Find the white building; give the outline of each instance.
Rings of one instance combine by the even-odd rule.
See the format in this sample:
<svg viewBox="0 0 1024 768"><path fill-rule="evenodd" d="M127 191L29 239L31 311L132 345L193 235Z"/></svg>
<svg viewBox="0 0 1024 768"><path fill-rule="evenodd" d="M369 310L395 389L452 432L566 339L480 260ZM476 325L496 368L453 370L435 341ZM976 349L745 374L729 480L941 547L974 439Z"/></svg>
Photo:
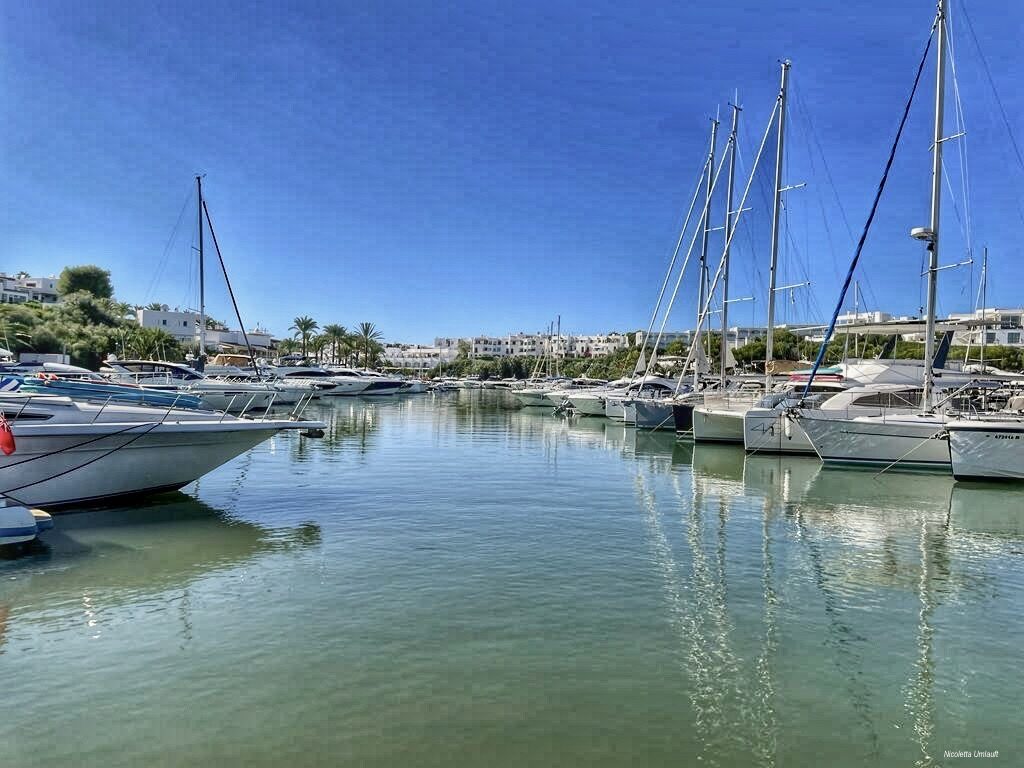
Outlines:
<svg viewBox="0 0 1024 768"><path fill-rule="evenodd" d="M228 351L233 348L246 348L246 335L249 343L257 352L266 352L272 347L273 341L270 333L265 329L257 327L244 334L239 330L217 329L206 329L206 347L215 347L224 351Z"/></svg>
<svg viewBox="0 0 1024 768"><path fill-rule="evenodd" d="M138 308L136 312L136 320L139 326L145 328L157 328L166 332L182 343L191 344L195 342L199 319L199 313L191 311L161 310Z"/></svg>
<svg viewBox="0 0 1024 768"><path fill-rule="evenodd" d="M983 336L986 344L1010 346L1024 346L1024 308L1005 309L987 308L970 313L950 314L949 320L962 322L969 327L954 333L953 344L977 346L981 344Z"/></svg>
<svg viewBox="0 0 1024 768"><path fill-rule="evenodd" d="M836 326L859 324L878 324L888 322L892 320L893 316L889 313L878 311L862 311L854 313L846 313L837 315Z"/></svg>
<svg viewBox="0 0 1024 768"><path fill-rule="evenodd" d="M495 357L510 356L537 357L552 354L562 357L583 357L609 354L629 347L629 337L620 333L581 335L529 334L521 332L504 336L440 337L434 339L434 349L450 350L456 355L460 342L467 344L472 357Z"/></svg>
<svg viewBox="0 0 1024 768"><path fill-rule="evenodd" d="M0 303L23 303L29 301L35 301L45 304L52 304L57 303L59 297L56 286L58 280L57 276L43 277L31 277L23 273L12 276L0 272Z"/></svg>
<svg viewBox="0 0 1024 768"><path fill-rule="evenodd" d="M745 345L765 336L765 327L749 327L733 326L727 329L726 335L728 348L733 349ZM659 349L663 349L674 341L681 340L688 346L692 343L697 331L691 330L668 332L661 334ZM651 338L645 343L649 349L658 339L658 333L652 333ZM634 336L634 344L640 344L645 334L638 331ZM721 333L720 328L712 328L713 333ZM788 326L776 326L777 330L784 329Z"/></svg>
<svg viewBox="0 0 1024 768"><path fill-rule="evenodd" d="M447 363L452 361L456 358L458 351L457 346L432 346L394 343L385 345L383 358L387 366L399 368L424 369L430 369L441 363Z"/></svg>

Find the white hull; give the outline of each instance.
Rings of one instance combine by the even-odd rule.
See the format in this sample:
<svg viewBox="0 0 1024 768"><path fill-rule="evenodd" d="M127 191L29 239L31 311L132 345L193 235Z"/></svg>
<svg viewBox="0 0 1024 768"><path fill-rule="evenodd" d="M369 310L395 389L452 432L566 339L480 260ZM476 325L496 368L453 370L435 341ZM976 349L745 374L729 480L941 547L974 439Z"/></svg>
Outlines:
<svg viewBox="0 0 1024 768"><path fill-rule="evenodd" d="M619 397L607 397L604 402L604 415L608 418L617 421L625 422L628 421L626 407L623 398ZM633 413L635 423L635 409Z"/></svg>
<svg viewBox="0 0 1024 768"><path fill-rule="evenodd" d="M1024 480L1024 421L1011 421L960 420L947 423L949 438L949 451L953 475L958 480Z"/></svg>
<svg viewBox="0 0 1024 768"><path fill-rule="evenodd" d="M740 410L723 410L711 408L707 406L698 406L694 408L693 419L693 438L695 442L711 442L744 444L744 412Z"/></svg>
<svg viewBox="0 0 1024 768"><path fill-rule="evenodd" d="M0 457L0 492L27 506L48 507L80 505L118 497L179 488L205 474L280 431L282 422L252 422L242 428L236 422L221 430L210 429L210 422L193 423L137 424L118 434L111 434L110 425L14 426L17 450L12 456Z"/></svg>
<svg viewBox="0 0 1024 768"><path fill-rule="evenodd" d="M581 415L598 416L605 416L605 402L603 397L595 394L580 394L570 396L569 401L573 408Z"/></svg>
<svg viewBox="0 0 1024 768"><path fill-rule="evenodd" d="M322 397L347 396L353 396L361 394L371 383L367 380L356 378L331 377L324 380L324 381L335 386L322 392Z"/></svg>
<svg viewBox="0 0 1024 768"><path fill-rule="evenodd" d="M546 399L550 405L557 407L561 406L566 400L571 393L571 391L563 390L555 390L546 393Z"/></svg>
<svg viewBox="0 0 1024 768"><path fill-rule="evenodd" d="M22 505L44 507L73 506L115 498L177 488L192 481L276 433L285 429L324 428L323 423L265 419L245 419L202 411L74 401L65 397L8 395L0 397L0 407L11 424L17 448L12 455L0 455L0 494Z"/></svg>
<svg viewBox="0 0 1024 768"><path fill-rule="evenodd" d="M547 390L521 390L513 393L516 398L523 407L551 407L551 403L547 397Z"/></svg>
<svg viewBox="0 0 1024 768"><path fill-rule="evenodd" d="M813 445L805 432L796 420L787 416L785 412L778 409L761 408L755 407L747 411L743 418L743 433L744 446L747 451L760 453L816 455Z"/></svg>
<svg viewBox="0 0 1024 768"><path fill-rule="evenodd" d="M904 415L845 418L829 418L824 411L802 411L799 416L800 423L824 464L888 466L895 468L921 468L949 471L950 455L948 442L940 437L945 429L942 419L934 416Z"/></svg>

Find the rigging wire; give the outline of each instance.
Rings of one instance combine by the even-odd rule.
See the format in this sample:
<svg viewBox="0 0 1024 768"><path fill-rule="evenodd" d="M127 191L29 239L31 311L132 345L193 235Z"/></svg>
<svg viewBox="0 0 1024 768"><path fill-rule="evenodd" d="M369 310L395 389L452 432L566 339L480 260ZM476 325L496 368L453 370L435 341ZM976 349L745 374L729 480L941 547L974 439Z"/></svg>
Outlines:
<svg viewBox="0 0 1024 768"><path fill-rule="evenodd" d="M147 288L143 295L144 301L148 302L159 282L167 265L172 247L176 238L185 212L192 199L194 193L190 186L188 193L179 212L177 219L169 237L157 266L153 273Z"/></svg>
<svg viewBox="0 0 1024 768"><path fill-rule="evenodd" d="M694 230L692 238L682 264L670 299L664 313L657 338L652 349L652 365L647 367L652 367L658 351L670 313L675 301L684 276L698 236L702 230L698 224ZM715 171L711 182L710 193L706 198L698 221L703 222L707 214L714 191L721 172L725 165L728 152L723 152L718 167ZM710 154L706 165L710 173ZM677 243L676 253L673 257L673 263L680 247ZM646 380L646 368L644 379ZM681 232L680 243L682 238Z"/></svg>
<svg viewBox="0 0 1024 768"><path fill-rule="evenodd" d="M961 2L961 12L975 46L984 71L994 96L1010 141L1020 166L1024 171L1024 158L1018 145L1005 109L1000 98L988 64L967 11L966 3Z"/></svg>
<svg viewBox="0 0 1024 768"><path fill-rule="evenodd" d="M736 211L736 219L731 231L727 233L721 258L703 307L698 317L696 341L699 341L700 333L709 311L714 293L726 263L726 257L740 221L743 217L743 213L750 189L777 114L780 108L781 95L776 101L773 108L760 145L755 157L753 167ZM693 361L695 350L700 347L698 343L691 344L682 368L684 373ZM683 380L681 375L677 384L677 391Z"/></svg>
<svg viewBox="0 0 1024 768"><path fill-rule="evenodd" d="M934 35L935 27L931 30L907 101L878 187L866 222L859 239L828 329L824 337L810 375L809 375L801 397L806 398L816 375L826 354L828 344L834 332L836 323L866 241L891 169L927 59Z"/></svg>
<svg viewBox="0 0 1024 768"><path fill-rule="evenodd" d="M694 208L705 176L709 172L710 162L710 155L708 155L704 162L697 180L694 185L694 192L680 231L668 268L666 272L650 322L645 334L641 336L639 361L643 357L646 346L653 330L654 325L657 320L667 287L670 279ZM631 375L631 380L636 374L636 368Z"/></svg>
<svg viewBox="0 0 1024 768"><path fill-rule="evenodd" d="M947 49L953 86L955 113L958 137L957 142L958 157L960 162L961 179L961 188L965 221L964 225L966 244L966 250L969 258L973 256L972 223L970 196L969 170L967 150L967 139L966 122L959 84L953 41L952 19L951 14L947 14L946 24L950 31L946 38Z"/></svg>
<svg viewBox="0 0 1024 768"><path fill-rule="evenodd" d="M814 124L810 111L797 90L795 94L795 101L804 120L814 146L817 150L828 185L832 193L851 246L855 245L856 241L847 213L841 199L824 150ZM875 307L879 304L868 274L865 272L860 275L859 281L862 287L861 293L867 293L870 300ZM825 212L824 201L819 198L826 230L830 232L829 219ZM840 280L841 276L836 266L836 279Z"/></svg>
<svg viewBox="0 0 1024 768"><path fill-rule="evenodd" d="M230 281L210 216L205 200L203 200L202 205L206 220L209 226L211 237L221 266L225 281L242 335L246 345L254 370L259 370L256 360L254 351L247 334Z"/></svg>

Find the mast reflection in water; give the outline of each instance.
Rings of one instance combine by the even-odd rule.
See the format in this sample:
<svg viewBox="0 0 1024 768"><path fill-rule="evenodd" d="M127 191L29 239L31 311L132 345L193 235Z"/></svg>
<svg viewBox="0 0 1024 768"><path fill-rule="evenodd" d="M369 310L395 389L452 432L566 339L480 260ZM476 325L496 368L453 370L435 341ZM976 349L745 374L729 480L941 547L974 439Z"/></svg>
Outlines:
<svg viewBox="0 0 1024 768"><path fill-rule="evenodd" d="M812 459L745 455L735 448L686 444L597 418L563 419L541 409L518 410L508 394L484 390L375 400L340 398L315 404L307 414L329 423L323 442L277 437L185 490L140 508L67 515L44 546L23 557L0 561L0 667L5 672L4 764L93 766L227 762L249 765L623 765L791 766L939 765L946 750L985 749L1015 761L1024 751L1015 713L1022 680L1017 642L1024 625L1022 491L1011 487L969 487L940 477L823 470Z"/></svg>

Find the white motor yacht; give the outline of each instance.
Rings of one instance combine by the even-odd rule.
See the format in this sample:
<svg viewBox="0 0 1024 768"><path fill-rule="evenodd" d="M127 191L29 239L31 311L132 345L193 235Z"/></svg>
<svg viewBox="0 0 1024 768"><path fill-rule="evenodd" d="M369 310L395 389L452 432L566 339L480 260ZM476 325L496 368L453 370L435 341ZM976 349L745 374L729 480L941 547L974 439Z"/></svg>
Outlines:
<svg viewBox="0 0 1024 768"><path fill-rule="evenodd" d="M562 387L550 390L546 393L546 397L550 404L557 407L564 405L570 396L581 391L590 391L608 384L607 380L599 379L593 379L586 377L579 377L573 379Z"/></svg>
<svg viewBox="0 0 1024 768"><path fill-rule="evenodd" d="M385 375L374 371L331 366L327 368L332 377L339 381L362 381L366 386L357 393L362 396L382 396L393 395L409 389L411 385L403 379Z"/></svg>
<svg viewBox="0 0 1024 768"><path fill-rule="evenodd" d="M223 413L115 403L83 402L60 396L15 393L0 393L0 408L11 427L17 449L10 455L0 455L0 494L28 507L57 508L105 502L120 497L148 494L180 488L282 430L324 429L323 423L264 418L239 418Z"/></svg>
<svg viewBox="0 0 1024 768"><path fill-rule="evenodd" d="M605 385L588 390L570 394L567 399L569 403L578 415L605 416L605 399L610 396L625 395L628 387L634 379L628 378L621 378Z"/></svg>
<svg viewBox="0 0 1024 768"><path fill-rule="evenodd" d="M297 381L310 382L319 389L322 396L326 397L359 395L370 385L370 381L358 376L338 376L321 367L305 365L270 366L267 370L278 379L290 382Z"/></svg>
<svg viewBox="0 0 1024 768"><path fill-rule="evenodd" d="M267 408L276 401L278 393L274 387L264 382L228 381L209 377L183 364L159 361L108 359L101 370L110 380L133 383L143 388L168 392L175 391L199 396L211 409L233 413L243 413Z"/></svg>
<svg viewBox="0 0 1024 768"><path fill-rule="evenodd" d="M277 393L274 399L274 405L294 405L303 399L319 399L320 391L308 382L297 380L274 379L261 377L258 373L233 365L207 365L203 372L206 376L221 381L225 381L268 385L274 388Z"/></svg>

